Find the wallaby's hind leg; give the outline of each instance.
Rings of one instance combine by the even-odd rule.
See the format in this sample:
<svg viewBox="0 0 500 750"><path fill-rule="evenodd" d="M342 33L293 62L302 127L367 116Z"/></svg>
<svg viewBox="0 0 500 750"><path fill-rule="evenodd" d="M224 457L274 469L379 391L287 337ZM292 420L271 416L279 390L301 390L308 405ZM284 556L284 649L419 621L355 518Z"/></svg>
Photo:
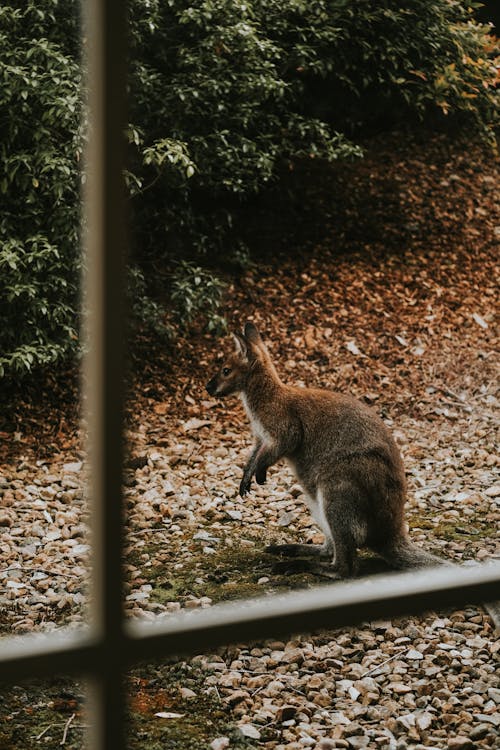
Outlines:
<svg viewBox="0 0 500 750"><path fill-rule="evenodd" d="M332 578L344 578L354 576L356 565L356 546L364 542L366 524L359 521L359 509L363 507L363 500L357 487L349 482L344 481L326 489L318 488L314 504L310 504L313 514L325 535L325 543L321 545L293 544L273 545L266 548L266 552L292 557L306 556L331 560L330 565L318 568L317 572Z"/></svg>
<svg viewBox="0 0 500 750"><path fill-rule="evenodd" d="M324 516L327 520L333 544L334 552L330 570L334 575L344 579L355 575L357 563L357 546L361 546L365 542L366 530L366 523L360 518L360 511L364 504L364 500L356 486L345 481L336 485L331 489L325 489L321 494L321 499Z"/></svg>
<svg viewBox="0 0 500 750"><path fill-rule="evenodd" d="M293 544L271 545L264 551L271 553L291 557L308 557L321 558L327 560L332 560L334 553L334 548L330 525L326 517L324 510L324 500L320 489L314 498L310 495L306 495L307 503L313 517L325 536L325 541L323 545L303 544Z"/></svg>
<svg viewBox="0 0 500 750"><path fill-rule="evenodd" d="M336 520L336 525L333 531L335 554L332 562L329 567L330 571L340 578L350 578L356 573L357 553L355 542L351 530L348 525L342 520L340 523Z"/></svg>

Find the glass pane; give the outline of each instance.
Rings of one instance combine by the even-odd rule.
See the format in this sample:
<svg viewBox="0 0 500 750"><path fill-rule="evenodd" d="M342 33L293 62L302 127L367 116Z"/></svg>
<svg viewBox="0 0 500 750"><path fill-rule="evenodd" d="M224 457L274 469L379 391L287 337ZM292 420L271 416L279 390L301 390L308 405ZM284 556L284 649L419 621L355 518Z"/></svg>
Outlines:
<svg viewBox="0 0 500 750"><path fill-rule="evenodd" d="M330 570L305 555L289 561L265 550L266 544L321 543L325 514L307 515L302 471L302 485L281 465L269 469L266 484L251 487L243 503L237 494L250 440L242 406L223 405L204 389L226 320L234 333L252 318L262 331L283 382L350 392L373 406L397 440L409 474L411 535L417 544L457 561L497 556L498 487L493 483L492 301L496 299L490 238L495 236L495 175L489 153L477 141L468 142L468 159L449 135L432 135L418 129L411 136L383 131L420 110L399 88L406 80L388 78L388 88L378 92L376 74L363 101L363 113L355 87L331 72L348 54L336 54L335 65L320 67L342 39L362 39L364 22L353 35L352 14L321 17L321 30L306 6L291 23L287 10L230 5L215 12L173 4L131 3L130 153L127 180L130 193L133 250L128 283L133 308L126 490L127 496L126 613L148 621L169 617L180 609L208 608L219 601L320 585ZM83 459L75 419L75 364L58 369L75 347L81 130L75 5L61 10L56 2L4 6L1 19L7 84L2 105L9 123L5 178L0 187L9 203L2 220L5 345L1 359L9 402L4 414L5 471L2 470L3 629L9 633L81 622L86 598L87 519L81 492ZM493 657L498 652L490 621L479 609L373 624L347 631L223 648L187 662L141 667L129 675L131 746L151 740L175 747L211 743L214 748L272 743L274 747L440 744L451 735L495 744L497 693ZM82 688L59 678L5 694L6 742L80 745ZM491 135L486 41L480 30L469 38L483 104L472 119ZM283 412L252 408L254 430L264 442L283 428ZM445 115L453 105L466 120L470 96L432 101ZM405 39L406 18L371 19ZM326 435L322 432L306 455L313 475ZM359 573L375 572L381 558L361 553ZM24 722L34 705L41 713L28 731ZM356 536L368 531L371 515L351 531ZM442 28L444 51L456 24ZM368 446L370 460L380 458L380 443ZM313 503L325 498L326 488L314 486ZM342 160L367 153L355 166Z"/></svg>

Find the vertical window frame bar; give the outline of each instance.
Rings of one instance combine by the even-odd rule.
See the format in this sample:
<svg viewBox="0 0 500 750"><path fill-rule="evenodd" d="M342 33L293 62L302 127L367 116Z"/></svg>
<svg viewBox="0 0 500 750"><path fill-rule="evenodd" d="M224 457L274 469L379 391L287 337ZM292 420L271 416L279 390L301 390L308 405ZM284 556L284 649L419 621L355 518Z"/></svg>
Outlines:
<svg viewBox="0 0 500 750"><path fill-rule="evenodd" d="M89 142L87 152L88 173L85 194L85 255L88 266L84 288L87 311L88 350L84 372L84 391L88 424L89 488L92 524L92 573L91 630L101 648L102 660L90 679L90 747L96 750L125 750L125 698L123 680L123 660L124 634L122 553L123 549L123 506L122 493L125 317L124 294L126 231L125 201L123 180L126 71L126 0L85 0L84 5L84 29L88 47L86 63L89 112Z"/></svg>

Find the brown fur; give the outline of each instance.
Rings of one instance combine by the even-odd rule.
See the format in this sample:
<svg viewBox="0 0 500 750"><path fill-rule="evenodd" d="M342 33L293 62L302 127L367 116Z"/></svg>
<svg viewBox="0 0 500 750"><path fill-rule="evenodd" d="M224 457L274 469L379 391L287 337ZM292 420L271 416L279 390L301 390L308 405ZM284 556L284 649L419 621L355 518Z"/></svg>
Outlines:
<svg viewBox="0 0 500 750"><path fill-rule="evenodd" d="M242 497L249 492L254 475L258 483L265 483L267 469L283 458L288 461L305 491L310 508L324 532L326 540L324 546L304 545L284 545L267 548L271 552L293 555L308 554L329 558L334 572L342 577L352 575L355 569L357 547L366 546L377 552L397 569L436 564L443 562L413 545L407 536L404 512L406 485L403 463L398 449L386 425L369 407L349 396L318 389L301 388L284 384L278 376L267 349L254 325L247 322L244 334L235 334L237 350L227 358L206 388L211 395L222 397L237 393L242 399L252 424L255 440L254 448L245 467L239 490Z"/></svg>

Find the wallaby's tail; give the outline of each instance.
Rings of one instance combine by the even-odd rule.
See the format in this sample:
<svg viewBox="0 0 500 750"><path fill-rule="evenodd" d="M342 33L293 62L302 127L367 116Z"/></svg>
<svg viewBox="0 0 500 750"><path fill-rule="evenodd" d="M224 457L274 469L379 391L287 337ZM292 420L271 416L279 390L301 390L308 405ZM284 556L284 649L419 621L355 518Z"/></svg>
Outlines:
<svg viewBox="0 0 500 750"><path fill-rule="evenodd" d="M431 554L420 548L414 544L407 538L402 538L379 550L382 557L393 567L400 570L423 567L430 567L440 565L452 565L449 562Z"/></svg>

